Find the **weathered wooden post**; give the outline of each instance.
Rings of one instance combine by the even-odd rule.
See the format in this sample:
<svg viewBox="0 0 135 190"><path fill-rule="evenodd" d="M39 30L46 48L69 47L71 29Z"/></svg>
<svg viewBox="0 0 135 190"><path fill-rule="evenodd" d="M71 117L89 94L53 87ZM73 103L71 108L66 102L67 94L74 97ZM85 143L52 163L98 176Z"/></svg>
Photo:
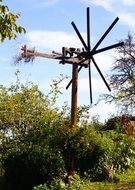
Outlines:
<svg viewBox="0 0 135 190"><path fill-rule="evenodd" d="M71 104L71 126L73 127L77 127L77 123L78 117L77 119L78 112L77 114L78 102L78 64L73 64L72 75L73 80L72 85L72 89Z"/></svg>

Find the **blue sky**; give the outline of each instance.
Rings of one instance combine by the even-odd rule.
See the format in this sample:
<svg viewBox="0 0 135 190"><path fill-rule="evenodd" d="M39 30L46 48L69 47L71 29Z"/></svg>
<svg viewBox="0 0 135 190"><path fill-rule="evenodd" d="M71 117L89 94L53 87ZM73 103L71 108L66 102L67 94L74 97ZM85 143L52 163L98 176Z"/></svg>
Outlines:
<svg viewBox="0 0 135 190"><path fill-rule="evenodd" d="M91 46L93 47L117 16L120 19L103 42L100 47L104 47L116 43L120 40L126 38L129 31L134 38L135 30L135 0L37 0L11 0L13 1L3 0L3 3L8 5L11 11L15 13L20 11L21 16L17 23L25 27L27 32L25 35L18 35L17 40L7 40L3 43L1 43L0 50L0 66L1 72L0 83L8 85L15 81L14 73L19 68L21 75L20 75L22 82L31 81L38 85L43 92L47 93L52 80L58 78L60 74L71 76L72 70L71 65L62 65L58 64L58 61L54 60L40 58L36 58L33 64L14 66L13 61L13 57L17 55L22 44L27 44L31 47L35 47L38 52L50 53L54 50L60 52L63 46L70 47L74 47L83 48L71 24L72 21L74 21L85 40L86 38L86 8L90 6L91 26ZM84 68L79 74L79 94L78 101L79 105L89 105L88 70ZM115 49L95 56L95 59L98 65L105 76L107 76L110 72L111 67L114 61L116 54ZM107 89L99 75L92 65L92 77L93 99L95 104L102 93L108 93ZM104 103L100 103L99 105L90 109L90 116L99 115L101 121L108 117L114 113L116 114L118 110L116 109L114 105L108 105ZM58 105L62 105L66 100L70 106L71 92L71 88L66 92L65 87L69 80L62 82L62 88L63 95L58 100Z"/></svg>

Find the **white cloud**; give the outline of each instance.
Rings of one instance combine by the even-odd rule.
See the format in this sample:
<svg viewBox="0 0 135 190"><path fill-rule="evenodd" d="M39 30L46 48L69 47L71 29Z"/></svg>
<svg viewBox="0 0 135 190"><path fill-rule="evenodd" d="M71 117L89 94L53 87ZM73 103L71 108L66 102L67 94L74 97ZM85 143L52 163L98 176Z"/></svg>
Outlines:
<svg viewBox="0 0 135 190"><path fill-rule="evenodd" d="M60 52L61 52L61 48L66 45L68 47L81 47L81 44L78 38L75 34L71 34L60 31L32 31L27 34L27 38L31 47L35 46L39 48L44 48L50 52L53 50ZM95 60L97 64L104 76L105 78L108 73L108 71L112 65L113 61L112 53L111 51L108 53L100 53L94 56ZM92 67L91 65L92 73L92 79L93 93L97 93L101 92L103 93L107 89L102 79L92 62L91 61ZM88 73L85 68L86 73L83 75L81 77L79 73L79 91L83 92L88 91L89 86L88 79ZM63 86L65 87L66 86L68 82L66 81ZM82 35L85 36L85 34ZM84 77L85 75L85 79Z"/></svg>
<svg viewBox="0 0 135 190"><path fill-rule="evenodd" d="M117 0L83 0L86 2L91 3L98 6L101 6L108 11L112 11L113 7L113 3L116 1L119 1Z"/></svg>
<svg viewBox="0 0 135 190"><path fill-rule="evenodd" d="M102 92L102 93L105 92L106 92L106 87L104 83L100 77L99 74L97 78L93 78L92 76L91 82L92 80L92 84L93 92L94 94ZM87 75L86 78L83 78L79 79L79 91L84 92L89 91L89 79Z"/></svg>
<svg viewBox="0 0 135 190"><path fill-rule="evenodd" d="M40 47L51 50L51 51L53 50L57 51L61 51L61 48L66 46L67 47L78 47L78 48L82 47L80 41L76 35L77 34L72 34L66 33L62 31L50 31L34 30L36 31L31 31L27 33L26 37L29 42L30 45L33 46ZM83 36L86 34L81 35Z"/></svg>
<svg viewBox="0 0 135 190"><path fill-rule="evenodd" d="M97 6L101 6L102 7L108 11L112 12L113 13L118 16L119 16L120 20L120 22L122 22L127 25L132 29L134 29L135 32L135 12L134 14L135 6L135 0L82 0L85 2L91 3Z"/></svg>
<svg viewBox="0 0 135 190"><path fill-rule="evenodd" d="M124 12L120 12L119 14L118 12L118 16L119 16L121 21L131 27L135 30L135 14L133 13L126 12L128 13Z"/></svg>
<svg viewBox="0 0 135 190"><path fill-rule="evenodd" d="M114 62L113 57L113 53L111 51L108 53L104 53L98 54L94 56L95 58L95 60L97 64L101 70L104 70L104 72L107 72L110 68L111 67L113 62Z"/></svg>
<svg viewBox="0 0 135 190"><path fill-rule="evenodd" d="M130 6L135 5L135 0L123 0L123 3L126 5Z"/></svg>
<svg viewBox="0 0 135 190"><path fill-rule="evenodd" d="M79 39L76 34L68 33L66 33L62 31L48 31L36 30L38 31L34 31L28 32L26 37L28 41L30 46L33 47L43 48L50 51L48 52L55 51L61 52L62 47L72 47L81 48L82 46L82 45ZM112 62L113 62L112 52L110 49L109 53L100 53L94 56L96 62L101 69L101 70L108 71L108 70L110 67ZM85 38L86 36L85 32L81 35Z"/></svg>
<svg viewBox="0 0 135 190"><path fill-rule="evenodd" d="M99 119L102 123L103 122L109 118L113 115L115 114L116 116L116 106L113 104L106 104L102 102L103 103L99 103L96 107L95 105L91 110L90 108L90 118L92 118L92 117L97 115L98 117L99 115Z"/></svg>

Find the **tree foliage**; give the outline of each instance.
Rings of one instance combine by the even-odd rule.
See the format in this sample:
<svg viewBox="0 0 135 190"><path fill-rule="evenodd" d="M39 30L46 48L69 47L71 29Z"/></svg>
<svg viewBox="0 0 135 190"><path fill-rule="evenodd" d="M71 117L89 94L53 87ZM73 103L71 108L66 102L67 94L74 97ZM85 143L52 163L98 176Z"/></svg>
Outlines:
<svg viewBox="0 0 135 190"><path fill-rule="evenodd" d="M20 16L20 13L13 14L15 13L10 12L9 7L3 4L2 5L2 0L0 0L0 41L3 42L6 38L11 39L15 39L17 37L17 33L24 33L26 32L24 28L21 26L17 24L17 20Z"/></svg>
<svg viewBox="0 0 135 190"><path fill-rule="evenodd" d="M122 107L122 111L124 112L128 112L133 111L135 103L135 44L133 41L133 37L129 34L128 33L127 39L124 40L124 45L120 47L117 48L117 55L116 60L112 69L112 73L110 77L110 85L113 90L113 94L105 94L104 96L106 101L109 102L113 102L117 103Z"/></svg>
<svg viewBox="0 0 135 190"><path fill-rule="evenodd" d="M37 85L35 85L31 82L24 84L21 83L18 77L19 71L16 72L17 79L15 84L10 85L10 87L5 87L2 85L0 85L0 135L2 136L2 140L8 139L11 138L20 138L21 136L25 136L28 132L30 130L37 127L42 126L43 123L52 123L58 117L57 114L57 109L53 107L54 99L52 94L52 97L50 92L51 99L50 97L46 95L46 96L39 90Z"/></svg>
<svg viewBox="0 0 135 190"><path fill-rule="evenodd" d="M6 180L8 184L8 189L12 190L16 189L17 190L24 190L24 189L28 190L32 190L34 185L38 185L42 183L52 181L56 176L60 177L64 167L64 162L61 155L60 151L56 149L51 149L47 146L44 143L44 146L37 145L33 145L29 146L19 144L18 147L10 149L3 159L4 164L5 176Z"/></svg>

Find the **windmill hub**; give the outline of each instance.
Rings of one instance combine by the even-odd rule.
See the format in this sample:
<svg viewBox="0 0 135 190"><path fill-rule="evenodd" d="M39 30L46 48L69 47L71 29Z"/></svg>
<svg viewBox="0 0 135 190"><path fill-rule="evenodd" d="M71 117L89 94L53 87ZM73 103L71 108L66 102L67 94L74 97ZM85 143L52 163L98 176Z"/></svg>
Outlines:
<svg viewBox="0 0 135 190"><path fill-rule="evenodd" d="M80 54L83 58L84 60L91 59L91 52L87 51L83 51L85 52L81 52L81 54Z"/></svg>

